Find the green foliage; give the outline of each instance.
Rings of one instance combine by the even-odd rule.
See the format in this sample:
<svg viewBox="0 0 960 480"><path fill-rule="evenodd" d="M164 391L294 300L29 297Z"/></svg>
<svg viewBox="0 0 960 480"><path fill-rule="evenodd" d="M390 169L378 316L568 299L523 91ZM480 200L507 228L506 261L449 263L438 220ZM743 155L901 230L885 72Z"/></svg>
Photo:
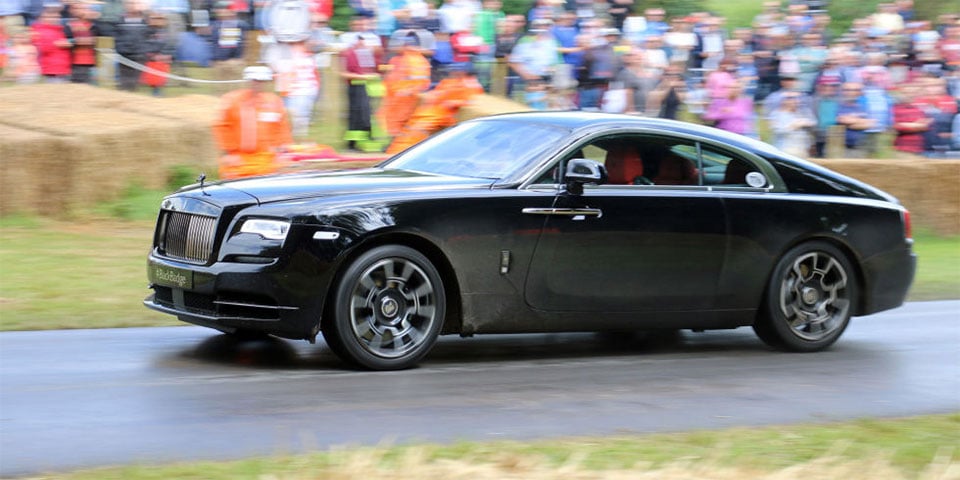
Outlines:
<svg viewBox="0 0 960 480"><path fill-rule="evenodd" d="M876 12L879 1L875 0L863 0L861 1L832 1L828 7L831 18L829 29L834 35L839 35L848 31L855 19L866 17Z"/></svg>
<svg viewBox="0 0 960 480"><path fill-rule="evenodd" d="M353 10L349 5L347 0L334 0L333 5L334 5L333 18L329 19L329 24L332 29L339 31L349 31L349 21L353 14Z"/></svg>
<svg viewBox="0 0 960 480"><path fill-rule="evenodd" d="M118 220L152 220L156 218L158 206L164 196L184 186L196 183L201 171L196 166L178 165L170 168L167 174L166 187L162 190L152 190L135 183L128 186L119 196L116 200L102 203L96 206L92 212L78 212L82 214L89 213ZM215 172L209 172L210 181L214 180Z"/></svg>
<svg viewBox="0 0 960 480"><path fill-rule="evenodd" d="M166 185L168 190L174 191L184 186L196 183L199 176L202 173L206 174L209 181L213 180L216 172L203 172L195 166L177 165L170 168Z"/></svg>
<svg viewBox="0 0 960 480"><path fill-rule="evenodd" d="M533 5L533 0L502 0L502 8L505 14L509 15L514 14L526 15Z"/></svg>
<svg viewBox="0 0 960 480"><path fill-rule="evenodd" d="M684 16L694 12L705 11L707 3L705 0L639 0L634 5L634 12L640 13L649 8L662 8L666 13L666 18L670 18L680 16Z"/></svg>
<svg viewBox="0 0 960 480"><path fill-rule="evenodd" d="M661 4L667 10L668 16L676 16L675 10L679 10L686 4L702 4L694 10L706 10L728 18L727 26L731 28L750 25L753 18L762 10L762 1L755 0L639 0L638 9L643 5ZM828 6L828 12L831 18L829 30L835 35L840 35L848 31L854 19L866 17L876 12L880 0L831 0ZM915 6L916 18L928 20L935 22L939 15L949 13L957 13L956 2L916 1ZM786 5L788 1L781 2Z"/></svg>
<svg viewBox="0 0 960 480"><path fill-rule="evenodd" d="M167 192L146 189L138 184L132 184L125 189L119 198L113 201L105 202L97 206L92 213L118 220L148 220L155 219L160 202Z"/></svg>
<svg viewBox="0 0 960 480"><path fill-rule="evenodd" d="M920 19L931 20L935 25L940 15L949 14L956 14L960 13L960 7L955 0L939 1L934 1L915 1L915 18Z"/></svg>

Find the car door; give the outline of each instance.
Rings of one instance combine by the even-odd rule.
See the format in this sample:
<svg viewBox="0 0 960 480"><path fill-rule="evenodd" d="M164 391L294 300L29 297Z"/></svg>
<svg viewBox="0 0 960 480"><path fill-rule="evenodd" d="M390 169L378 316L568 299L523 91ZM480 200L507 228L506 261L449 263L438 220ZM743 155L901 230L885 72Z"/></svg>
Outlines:
<svg viewBox="0 0 960 480"><path fill-rule="evenodd" d="M552 209L529 209L524 213L544 216L546 220L532 259L525 286L525 300L533 309L554 312L631 312L704 310L713 307L726 249L726 220L722 201L703 186L698 163L693 164L693 178L677 181L666 179L666 161L659 173L661 160L697 146L692 140L659 136L616 134L588 139L563 160L585 156L604 157L610 182L599 186L587 185L580 196L562 190ZM626 162L641 161L641 166L622 165L624 151L628 152ZM688 162L698 162L698 156L694 155ZM659 184L644 175L656 177ZM599 150L606 155L590 154Z"/></svg>

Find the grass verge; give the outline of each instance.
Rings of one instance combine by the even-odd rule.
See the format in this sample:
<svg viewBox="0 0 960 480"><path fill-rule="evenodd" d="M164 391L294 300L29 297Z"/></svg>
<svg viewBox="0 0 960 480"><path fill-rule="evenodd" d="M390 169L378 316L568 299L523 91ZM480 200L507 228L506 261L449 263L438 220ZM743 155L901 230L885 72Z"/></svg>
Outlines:
<svg viewBox="0 0 960 480"><path fill-rule="evenodd" d="M99 212L116 216L118 208L129 221L99 218L82 218L70 223L34 218L5 218L0 221L0 330L30 330L179 325L177 319L145 309L140 302L148 295L145 264L152 238L153 216L160 197L147 192L139 194L135 199L103 206ZM960 299L960 237L939 237L928 234L917 234L915 249L919 256L919 270L909 298L915 300ZM138 202L145 208L129 208Z"/></svg>
<svg viewBox="0 0 960 480"><path fill-rule="evenodd" d="M315 454L258 458L227 462L201 462L162 466L136 466L99 469L46 477L76 480L143 479L381 479L596 479L772 479L787 480L811 478L857 480L926 479L960 479L960 413L900 419L864 420L836 424L746 428L685 433L601 438L579 438L528 442L464 442L456 444L337 449Z"/></svg>
<svg viewBox="0 0 960 480"><path fill-rule="evenodd" d="M918 257L918 265L917 274L909 296L910 300L960 299L960 236L948 237L940 237L927 233L917 233L915 237L914 250Z"/></svg>

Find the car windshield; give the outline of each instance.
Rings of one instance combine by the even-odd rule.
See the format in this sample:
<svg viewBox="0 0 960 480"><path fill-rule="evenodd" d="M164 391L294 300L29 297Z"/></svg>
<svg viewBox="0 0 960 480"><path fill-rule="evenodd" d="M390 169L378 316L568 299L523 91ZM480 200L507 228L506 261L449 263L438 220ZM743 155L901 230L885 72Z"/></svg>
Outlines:
<svg viewBox="0 0 960 480"><path fill-rule="evenodd" d="M505 178L537 161L567 132L560 128L538 124L505 120L483 120L459 125L439 134L401 154L396 158L383 165L384 168L409 170L446 175L494 179Z"/></svg>

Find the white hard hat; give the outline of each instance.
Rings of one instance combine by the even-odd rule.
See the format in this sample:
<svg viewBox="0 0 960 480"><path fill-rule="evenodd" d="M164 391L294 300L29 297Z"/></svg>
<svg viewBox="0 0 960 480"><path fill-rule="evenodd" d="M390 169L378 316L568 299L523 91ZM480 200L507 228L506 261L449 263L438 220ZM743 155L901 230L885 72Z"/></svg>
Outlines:
<svg viewBox="0 0 960 480"><path fill-rule="evenodd" d="M270 81L273 77L273 73L269 67L256 65L258 66L252 66L246 67L243 71L243 80L266 81Z"/></svg>

